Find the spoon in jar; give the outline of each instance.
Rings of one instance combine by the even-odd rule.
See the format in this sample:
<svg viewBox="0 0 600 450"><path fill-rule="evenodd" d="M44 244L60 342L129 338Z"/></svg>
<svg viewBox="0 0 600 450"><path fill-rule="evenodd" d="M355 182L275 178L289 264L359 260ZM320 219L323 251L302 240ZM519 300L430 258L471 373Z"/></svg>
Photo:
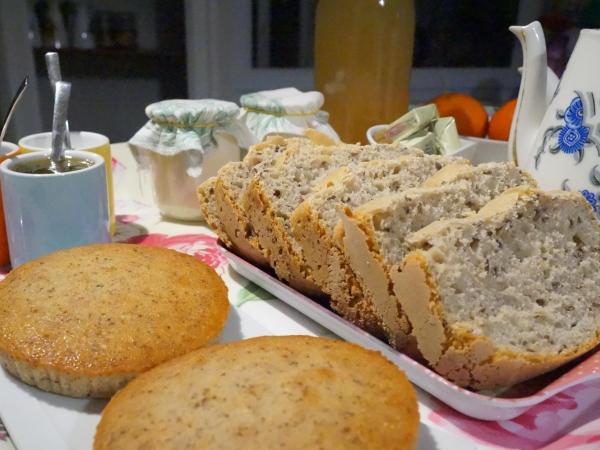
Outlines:
<svg viewBox="0 0 600 450"><path fill-rule="evenodd" d="M0 143L2 143L12 116L15 110L17 105L22 97L28 85L28 76L26 76L22 82L16 93L13 98L4 119L1 131L0 132Z"/></svg>
<svg viewBox="0 0 600 450"><path fill-rule="evenodd" d="M66 123L71 89L71 83L59 81L55 86L55 96L53 116L52 137L52 148L50 156L52 168L57 172L63 172L65 144Z"/></svg>
<svg viewBox="0 0 600 450"><path fill-rule="evenodd" d="M53 91L55 91L56 83L62 81L61 69L60 65L59 56L57 52L47 52L45 55L46 64L47 68L48 76ZM68 119L65 123L66 130L65 135L65 144L66 148L70 149L72 148L71 144L69 126Z"/></svg>

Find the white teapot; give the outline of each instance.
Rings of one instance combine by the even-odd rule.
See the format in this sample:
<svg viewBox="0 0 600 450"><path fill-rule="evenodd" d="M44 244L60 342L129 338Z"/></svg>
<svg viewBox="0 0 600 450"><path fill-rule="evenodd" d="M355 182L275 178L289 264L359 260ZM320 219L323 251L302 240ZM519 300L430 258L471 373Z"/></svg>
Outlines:
<svg viewBox="0 0 600 450"><path fill-rule="evenodd" d="M600 80L596 69L600 68L600 30L582 30L563 75L551 98L547 96L548 73L545 40L540 23L536 21L526 26L513 26L509 29L519 38L523 51L523 68L520 89L509 141L509 159L532 173L543 189L579 190L600 216Z"/></svg>

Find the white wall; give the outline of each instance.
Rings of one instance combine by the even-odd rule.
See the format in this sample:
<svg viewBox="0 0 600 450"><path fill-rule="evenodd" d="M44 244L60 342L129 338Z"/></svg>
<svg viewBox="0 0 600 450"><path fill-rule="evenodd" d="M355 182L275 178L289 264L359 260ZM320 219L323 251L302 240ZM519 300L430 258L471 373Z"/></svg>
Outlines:
<svg viewBox="0 0 600 450"><path fill-rule="evenodd" d="M160 86L158 80L134 79L108 79L81 78L68 80L72 82L72 90L69 113L69 125L72 130L96 132L107 135L112 142L120 142L128 140L147 120L143 110L148 104L161 100L160 93ZM43 130L51 130L53 99L48 80L41 77L38 82L40 95L40 101Z"/></svg>
<svg viewBox="0 0 600 450"><path fill-rule="evenodd" d="M30 75L30 85L16 111L5 139L14 142L21 136L26 135L39 130L41 123L37 93L37 80L32 76L35 72L27 34L27 12L26 3L21 0L0 0L0 109L2 113L2 120L12 97L26 75Z"/></svg>

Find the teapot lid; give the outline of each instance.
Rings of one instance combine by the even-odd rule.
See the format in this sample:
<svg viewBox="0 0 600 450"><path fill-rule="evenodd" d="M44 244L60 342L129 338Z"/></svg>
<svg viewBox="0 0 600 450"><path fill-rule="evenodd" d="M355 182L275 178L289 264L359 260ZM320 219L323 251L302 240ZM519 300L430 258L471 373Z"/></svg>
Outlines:
<svg viewBox="0 0 600 450"><path fill-rule="evenodd" d="M145 112L148 118L153 122L160 125L182 128L208 128L226 124L232 121L238 114L239 108L235 103L213 99L190 100L186 99L170 99L151 104L146 107Z"/></svg>

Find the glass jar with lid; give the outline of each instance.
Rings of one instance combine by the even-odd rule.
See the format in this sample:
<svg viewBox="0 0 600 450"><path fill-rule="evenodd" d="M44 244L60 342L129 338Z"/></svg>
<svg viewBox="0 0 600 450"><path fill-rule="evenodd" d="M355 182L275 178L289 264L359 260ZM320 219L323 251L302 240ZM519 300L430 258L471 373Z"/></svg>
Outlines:
<svg viewBox="0 0 600 450"><path fill-rule="evenodd" d="M129 145L141 168L151 179L155 201L162 215L166 217L180 220L195 221L202 219L196 195L197 186L210 177L214 176L221 167L229 161L240 161L242 152L255 142L255 138L238 119L239 107L234 103L210 99L200 100L167 100L152 104L146 107L145 113L150 120L130 139Z"/></svg>
<svg viewBox="0 0 600 450"><path fill-rule="evenodd" d="M269 135L296 136L305 136L305 131L310 129L318 131L335 142L339 142L339 137L335 131L329 124L329 114L321 109L324 103L324 96L319 92L315 91L303 92L292 87L257 92L244 95L240 98L241 108L240 120L245 124L259 142Z"/></svg>

